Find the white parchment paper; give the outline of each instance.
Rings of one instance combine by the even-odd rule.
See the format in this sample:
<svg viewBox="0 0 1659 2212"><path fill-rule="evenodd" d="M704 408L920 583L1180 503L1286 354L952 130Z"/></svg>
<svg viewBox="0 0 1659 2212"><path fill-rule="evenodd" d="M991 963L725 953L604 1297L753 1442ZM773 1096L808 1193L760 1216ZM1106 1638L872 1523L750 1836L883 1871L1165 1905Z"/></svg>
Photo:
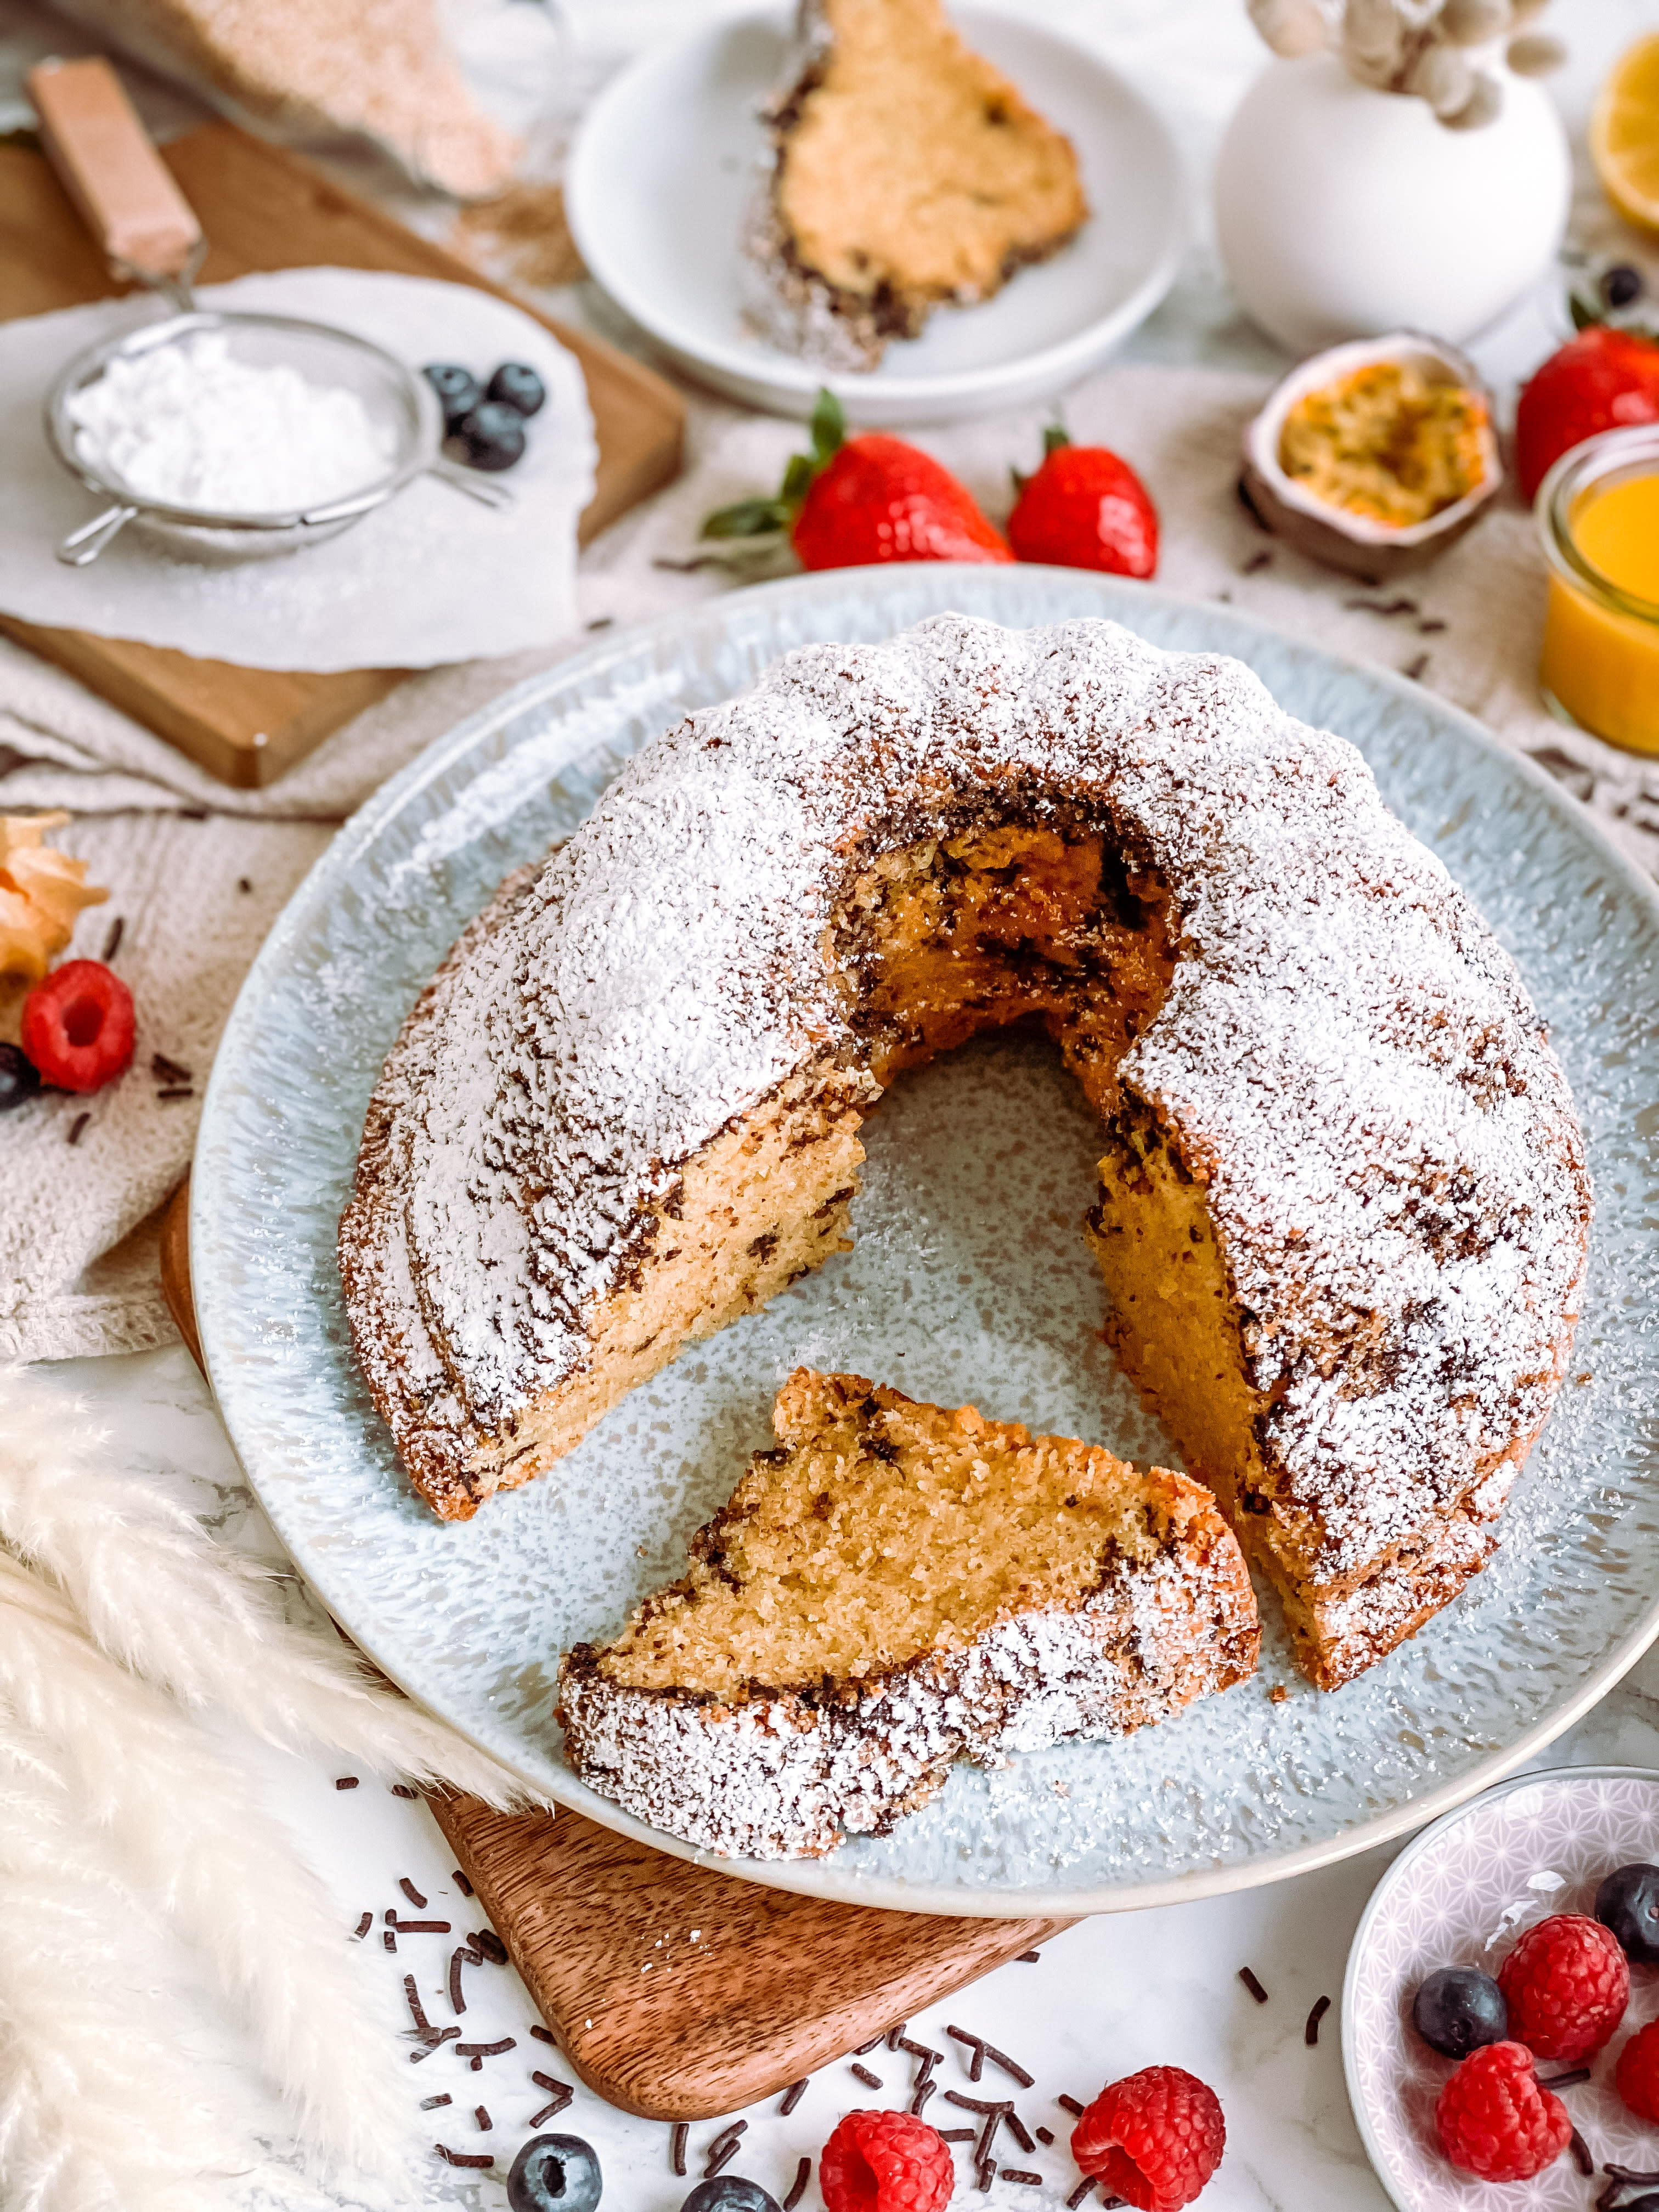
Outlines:
<svg viewBox="0 0 1659 2212"><path fill-rule="evenodd" d="M44 397L66 362L83 349L167 311L148 295L0 325L0 611L33 623L146 642L246 665L319 672L369 666L421 667L545 647L575 628L576 520L591 497L597 452L584 381L577 362L538 322L503 301L471 288L385 272L319 268L250 276L201 291L202 305L288 313L332 324L377 343L417 368L428 360L456 361L485 376L503 359L527 362L548 387L548 404L530 422L528 452L511 472L489 479L512 487L516 505L496 514L438 480L423 477L337 538L283 556L223 565L192 561L133 524L86 570L57 562L55 544L98 511L98 501L53 458L41 426Z"/></svg>

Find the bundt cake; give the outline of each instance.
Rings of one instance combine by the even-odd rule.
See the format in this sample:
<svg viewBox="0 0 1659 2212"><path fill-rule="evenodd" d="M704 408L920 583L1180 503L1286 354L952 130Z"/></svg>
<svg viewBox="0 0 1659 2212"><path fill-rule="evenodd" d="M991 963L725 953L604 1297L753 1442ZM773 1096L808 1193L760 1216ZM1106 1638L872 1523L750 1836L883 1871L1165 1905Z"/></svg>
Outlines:
<svg viewBox="0 0 1659 2212"><path fill-rule="evenodd" d="M824 1855L848 1832L880 1833L936 1794L957 1758L998 1764L1011 1752L1133 1732L1253 1673L1261 1638L1248 1569L1210 1493L1182 1474L1137 1471L1101 1449L985 1420L972 1407L945 1412L854 1376L799 1370L779 1393L773 1418L781 1448L757 1454L728 1503L692 1540L687 1577L647 1600L613 1644L576 1646L562 1664L559 1709L568 1759L586 1781L643 1820L706 1850L763 1858Z"/></svg>
<svg viewBox="0 0 1659 2212"><path fill-rule="evenodd" d="M753 212L745 251L757 278L745 295L749 318L773 341L829 368L873 368L891 337L916 337L935 306L988 300L1024 264L1045 259L1071 239L1089 215L1073 149L998 70L969 49L945 18L941 0L801 0L797 61L768 114L773 144L772 170Z"/></svg>
<svg viewBox="0 0 1659 2212"><path fill-rule="evenodd" d="M416 1488L447 1518L548 1468L638 1381L843 1247L863 1114L895 1073L990 1027L1030 1017L1047 1025L1105 1124L1092 1234L1124 1364L1276 1586L1310 1675L1339 1683L1405 1637L1490 1556L1501 1505L1558 1389L1577 1310L1589 1211L1582 1143L1565 1083L1510 961L1442 866L1389 814L1355 750L1287 716L1247 667L1219 655L1163 653L1101 619L1021 632L947 614L881 644L802 647L732 700L693 715L631 759L580 830L536 872L512 880L454 951L407 1021L370 1106L340 1248L346 1300L362 1367Z"/></svg>

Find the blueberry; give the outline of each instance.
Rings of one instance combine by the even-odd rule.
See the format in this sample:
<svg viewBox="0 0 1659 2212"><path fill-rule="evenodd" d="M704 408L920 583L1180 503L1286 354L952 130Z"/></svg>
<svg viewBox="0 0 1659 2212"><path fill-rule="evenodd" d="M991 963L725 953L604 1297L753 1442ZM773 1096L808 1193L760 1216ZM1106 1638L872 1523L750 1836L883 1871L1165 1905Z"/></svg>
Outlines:
<svg viewBox="0 0 1659 2212"><path fill-rule="evenodd" d="M1595 1900L1595 1917L1613 1934L1631 1960L1641 1964L1659 1964L1659 1866L1639 1862L1621 1867L1606 1877L1599 1886Z"/></svg>
<svg viewBox="0 0 1659 2212"><path fill-rule="evenodd" d="M570 2135L552 2133L533 2136L523 2145L514 2162L507 2181L507 2201L512 2212L592 2212L599 2204L603 2190L600 2166L594 2150L585 2140Z"/></svg>
<svg viewBox="0 0 1659 2212"><path fill-rule="evenodd" d="M451 363L428 363L422 372L438 397L442 410L447 433L453 433L462 418L480 404L483 395L477 379L465 368Z"/></svg>
<svg viewBox="0 0 1659 2212"><path fill-rule="evenodd" d="M510 406L526 419L538 412L546 401L546 392L541 380L532 369L524 364L509 362L497 367L486 389L487 399Z"/></svg>
<svg viewBox="0 0 1659 2212"><path fill-rule="evenodd" d="M498 471L510 468L520 459L526 449L526 435L523 419L514 408L497 402L485 402L472 410L453 426L452 434L460 445L466 464L479 470Z"/></svg>
<svg viewBox="0 0 1659 2212"><path fill-rule="evenodd" d="M1603 301L1611 308L1620 309L1631 305L1641 296L1644 289L1643 277L1638 270L1628 264L1618 264L1605 270L1600 279L1600 289Z"/></svg>
<svg viewBox="0 0 1659 2212"><path fill-rule="evenodd" d="M1507 2004L1495 1979L1473 1968L1444 1968L1431 1973L1419 1988L1413 2004L1413 2022L1418 2034L1434 2049L1460 2061L1478 2047L1504 2040L1508 2032Z"/></svg>
<svg viewBox="0 0 1659 2212"><path fill-rule="evenodd" d="M739 2176L723 2175L698 2183L685 2200L680 2212L781 2212L776 2200L757 2183Z"/></svg>
<svg viewBox="0 0 1659 2212"><path fill-rule="evenodd" d="M0 1112L8 1111L26 1103L40 1090L41 1079L37 1070L17 1045L0 1042Z"/></svg>

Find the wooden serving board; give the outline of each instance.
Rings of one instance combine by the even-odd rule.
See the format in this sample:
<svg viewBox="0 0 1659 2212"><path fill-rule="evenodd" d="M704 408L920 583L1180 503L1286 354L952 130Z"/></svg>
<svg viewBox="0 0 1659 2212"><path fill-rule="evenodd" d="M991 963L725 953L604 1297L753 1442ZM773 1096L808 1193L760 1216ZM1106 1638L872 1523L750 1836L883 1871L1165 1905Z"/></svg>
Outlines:
<svg viewBox="0 0 1659 2212"><path fill-rule="evenodd" d="M393 270L471 286L506 298L544 324L577 358L586 377L599 450L594 495L578 527L582 544L678 473L682 456L684 405L666 381L603 341L558 322L283 151L223 122L200 126L162 149L162 156L201 219L210 245L199 281L216 283L248 272L318 264ZM173 650L0 618L0 630L58 664L177 746L221 781L246 788L268 785L331 732L394 688L408 672L380 669L323 674L254 670L192 657ZM38 314L123 292L43 155L0 146L0 320Z"/></svg>
<svg viewBox="0 0 1659 2212"><path fill-rule="evenodd" d="M691 2121L724 2115L769 2095L1073 1924L1068 1918L984 1919L890 1912L793 1895L670 1856L574 1814L501 1815L468 1796L432 1794L429 1807L573 2070L606 2102L650 2119ZM188 1178L172 1200L163 1223L161 1267L168 1304L192 1353L201 1362L188 1267Z"/></svg>

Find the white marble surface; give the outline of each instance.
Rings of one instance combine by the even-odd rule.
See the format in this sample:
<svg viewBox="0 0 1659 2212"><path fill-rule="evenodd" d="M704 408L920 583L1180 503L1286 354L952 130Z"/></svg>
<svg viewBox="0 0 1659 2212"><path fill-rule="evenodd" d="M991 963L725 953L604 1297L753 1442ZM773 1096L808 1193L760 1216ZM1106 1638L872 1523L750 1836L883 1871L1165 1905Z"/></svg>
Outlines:
<svg viewBox="0 0 1659 2212"><path fill-rule="evenodd" d="M1196 1905L1094 1920L1054 1941L1037 1966L1011 1965L912 2027L939 2044L946 2017L975 2027L1024 2062L1038 2082L1018 2104L1029 2124L1053 2126L1059 2148L1026 2158L1005 2142L1005 2159L1042 2169L1051 2185L1039 2190L998 2182L991 2206L1058 2206L1076 2179L1054 2092L1091 2097L1108 2080L1154 2061L1185 2064L1218 2088L1229 2121L1229 2154L1203 2202L1215 2212L1378 2212L1389 2201L1368 2167L1347 2106L1334 2008L1314 2051L1302 2040L1307 2009L1322 1992L1338 2001L1352 1928L1391 1851L1384 1849L1285 1884ZM270 1798L337 1902L343 1931L395 1901L404 1875L459 1928L479 1924L453 1887L448 1850L428 1814L373 1783L337 1793L332 1768L265 1755L258 1762ZM1172 118L1188 159L1202 173L1232 100L1262 58L1237 0L1005 0L1098 44ZM174 1486L234 1541L273 1549L204 1385L183 1349L50 1370L55 1385L106 1417L125 1463ZM442 2051L410 2071L410 2102L447 2090L456 2101L431 2117L434 2141L497 2151L497 2176L475 2182L434 2162L427 2203L499 2206L501 2177L542 2094L529 2083L532 2069L565 2076L563 2062L527 2037L533 2012L510 1969L471 1972L468 2030L519 2037L518 2048L475 2075ZM579 91L647 42L738 0L566 0L571 33L564 80L531 88L521 67L497 71L499 104L545 117L554 134ZM1128 357L1270 368L1280 356L1242 320L1201 239L1169 300L1131 343ZM636 2212L675 2212L692 2183L671 2177L667 2129L616 2113L582 2090L558 2124L589 2136L605 2166L607 2204ZM824 2069L789 2120L759 2108L734 2166L782 2195L802 2152L816 2153L841 2112L867 2098L842 2064ZM1541 1762L1659 1764L1659 1655L1652 1655ZM1570 123L1580 129L1595 85L1613 53L1659 21L1656 0L1576 0L1555 11L1575 57L1558 90ZM0 22L0 129L21 120L9 96L27 59L84 44L34 0L9 0ZM1507 388L1559 340L1558 304L1547 287L1474 349L1488 374ZM382 1987L387 2036L406 2026L401 1982L412 1951L431 2017L447 2022L447 1944L431 1937L429 1963L410 1940L396 1960L366 1945L362 1966ZM190 101L144 85L146 108L160 129L194 119ZM613 331L616 317L587 288L575 288L559 305ZM1579 232L1593 240L1605 222L1590 186L1580 195ZM1236 1978L1247 1963L1262 1978L1272 2002L1258 2008ZM890 2089L908 2078L884 2052L871 2056ZM939 2070L945 2086L968 2086L954 2054ZM496 2125L482 2136L470 2113L482 2097ZM436 210L411 208L423 228L442 228ZM713 2122L693 2130L694 2150L718 2131Z"/></svg>

